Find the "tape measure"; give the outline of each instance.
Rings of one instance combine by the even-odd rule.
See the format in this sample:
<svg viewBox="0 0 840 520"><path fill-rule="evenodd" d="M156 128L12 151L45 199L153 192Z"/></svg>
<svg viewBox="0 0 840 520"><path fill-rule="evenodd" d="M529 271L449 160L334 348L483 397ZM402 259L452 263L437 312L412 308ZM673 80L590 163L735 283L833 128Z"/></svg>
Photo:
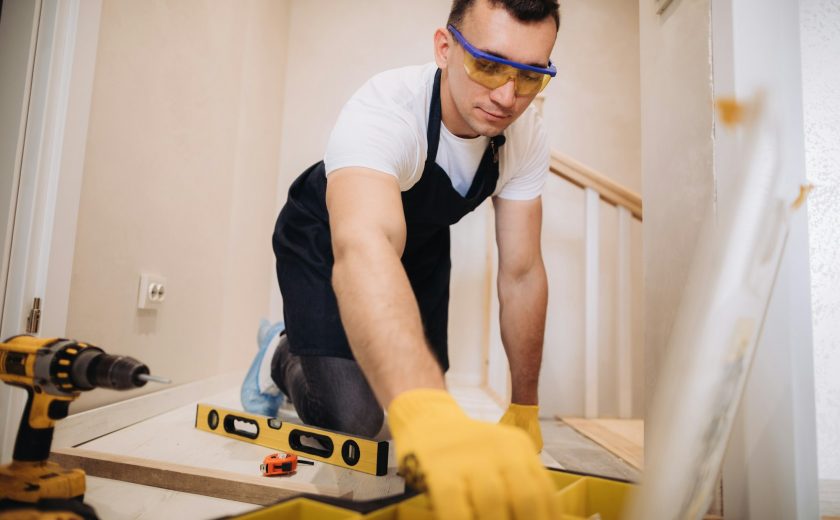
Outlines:
<svg viewBox="0 0 840 520"><path fill-rule="evenodd" d="M281 451L288 451L306 455L310 459L378 476L387 474L389 443L345 434L328 430L286 422L273 418L217 407L199 402L197 406L195 426L197 429Z"/></svg>

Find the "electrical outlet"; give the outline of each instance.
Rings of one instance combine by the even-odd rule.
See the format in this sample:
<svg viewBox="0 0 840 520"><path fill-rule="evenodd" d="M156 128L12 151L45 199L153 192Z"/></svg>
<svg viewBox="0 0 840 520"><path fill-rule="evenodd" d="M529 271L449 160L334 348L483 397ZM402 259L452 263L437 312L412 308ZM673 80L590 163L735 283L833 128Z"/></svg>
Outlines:
<svg viewBox="0 0 840 520"><path fill-rule="evenodd" d="M157 309L164 301L167 294L167 288L166 279L160 276L142 273L140 277L138 296L138 309Z"/></svg>

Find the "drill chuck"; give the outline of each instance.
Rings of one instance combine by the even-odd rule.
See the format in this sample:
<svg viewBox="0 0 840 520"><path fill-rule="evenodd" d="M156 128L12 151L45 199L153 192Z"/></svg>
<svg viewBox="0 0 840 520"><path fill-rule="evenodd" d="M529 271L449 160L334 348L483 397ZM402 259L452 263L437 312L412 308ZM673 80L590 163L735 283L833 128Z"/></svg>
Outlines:
<svg viewBox="0 0 840 520"><path fill-rule="evenodd" d="M79 353L72 366L72 379L75 386L80 390L88 390L99 387L121 390L125 390L144 386L147 381L140 375L149 375L149 369L145 364L131 357L107 354L97 347L88 347Z"/></svg>

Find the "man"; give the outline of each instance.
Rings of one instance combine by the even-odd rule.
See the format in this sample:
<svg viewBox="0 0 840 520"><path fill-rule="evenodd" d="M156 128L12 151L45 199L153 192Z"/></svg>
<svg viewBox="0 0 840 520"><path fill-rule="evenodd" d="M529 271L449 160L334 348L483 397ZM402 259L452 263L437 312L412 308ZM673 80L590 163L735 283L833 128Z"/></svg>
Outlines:
<svg viewBox="0 0 840 520"><path fill-rule="evenodd" d="M246 409L273 414L282 398L277 389L289 398L305 423L371 437L382 428L386 408L400 466L409 484L427 490L440 517L549 518L551 486L534 453L543 447L537 415L537 389L545 321L547 282L540 249L541 191L548 168L548 149L538 113L528 106L554 73L549 57L560 25L557 0L454 0L447 26L434 34L435 64L394 70L375 76L347 102L331 135L324 160L307 170L291 186L288 200L278 219L273 241L287 330L272 349L261 349L242 390ZM494 201L498 248L502 338L512 372L512 404L501 421L522 429L470 420L445 390L450 259L448 228L490 196Z"/></svg>

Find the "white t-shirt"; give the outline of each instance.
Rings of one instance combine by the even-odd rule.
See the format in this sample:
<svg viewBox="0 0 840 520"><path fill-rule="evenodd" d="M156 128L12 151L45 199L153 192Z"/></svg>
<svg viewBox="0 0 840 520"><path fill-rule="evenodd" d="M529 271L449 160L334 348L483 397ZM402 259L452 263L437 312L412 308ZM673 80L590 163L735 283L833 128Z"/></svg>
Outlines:
<svg viewBox="0 0 840 520"><path fill-rule="evenodd" d="M364 167L391 174L398 179L401 191L408 191L422 177L427 151L427 123L436 67L434 63L394 69L376 75L363 85L344 106L330 137L324 159L327 174L344 167ZM541 117L535 107L531 106L503 132L507 140L500 150L500 174L494 195L505 199L530 200L540 196L549 168L549 151ZM450 177L453 186L463 197L469 188L490 138L483 136L467 139L455 136L442 124L436 161Z"/></svg>

